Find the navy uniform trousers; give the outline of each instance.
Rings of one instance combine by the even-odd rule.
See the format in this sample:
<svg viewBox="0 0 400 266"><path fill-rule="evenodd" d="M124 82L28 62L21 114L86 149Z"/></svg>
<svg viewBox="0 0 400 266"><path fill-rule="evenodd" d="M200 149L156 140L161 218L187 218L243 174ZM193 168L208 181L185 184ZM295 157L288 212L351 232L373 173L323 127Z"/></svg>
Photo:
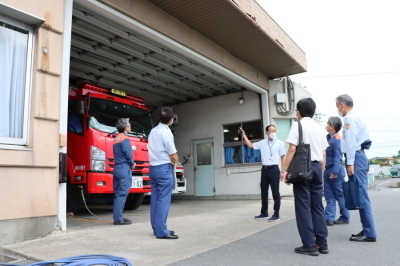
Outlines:
<svg viewBox="0 0 400 266"><path fill-rule="evenodd" d="M339 173L336 178L330 178L332 171L333 167L330 168L324 171L324 194L326 202L327 202L325 210L325 214L326 220L335 221L336 211L336 203L337 201L340 211L340 215L339 220L343 221L348 222L350 218L350 213L345 207L345 201L344 197L342 184L344 181L345 171L344 173L344 168L340 165Z"/></svg>
<svg viewBox="0 0 400 266"><path fill-rule="evenodd" d="M274 214L279 216L279 212L281 203L279 188L280 180L280 175L279 177L280 172L279 168L276 164L275 166L269 166L267 169L264 165L262 168L261 175L261 194L262 202L261 213L268 215L268 195L269 187L270 185L274 201Z"/></svg>
<svg viewBox="0 0 400 266"><path fill-rule="evenodd" d="M323 186L322 181L322 170L320 162L312 162L313 177L310 182L304 182L296 184L293 184L293 188L295 203L295 211L298 230L304 247L306 248L310 248L327 244L327 238L328 232L326 224L322 199Z"/></svg>
<svg viewBox="0 0 400 266"><path fill-rule="evenodd" d="M373 216L371 207L371 203L368 194L368 180L369 162L363 150L358 150L355 155L354 168L354 176L357 181L361 184L364 190L364 198L365 202L364 209L359 209L360 218L365 236L372 238L376 238L376 234Z"/></svg>
<svg viewBox="0 0 400 266"><path fill-rule="evenodd" d="M120 164L116 164L113 171L113 179L114 197L113 218L114 222L123 222L122 212L125 206L127 196L129 195L129 191L132 185L132 172L131 165L127 163L122 163Z"/></svg>
<svg viewBox="0 0 400 266"><path fill-rule="evenodd" d="M171 200L172 191L175 185L175 181L173 175L173 165L170 163L154 166L150 166L150 174L149 174L151 181L151 191L150 214L151 223L153 230L155 237L163 237L170 234L166 224L170 206Z"/></svg>

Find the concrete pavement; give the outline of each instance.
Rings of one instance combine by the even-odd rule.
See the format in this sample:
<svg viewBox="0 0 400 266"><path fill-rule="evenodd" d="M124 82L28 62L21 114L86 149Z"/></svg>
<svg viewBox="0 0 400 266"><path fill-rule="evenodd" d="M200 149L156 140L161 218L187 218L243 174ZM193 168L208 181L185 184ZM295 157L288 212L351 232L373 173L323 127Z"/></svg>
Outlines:
<svg viewBox="0 0 400 266"><path fill-rule="evenodd" d="M389 180L378 182L376 191L370 191L378 234L378 241L374 243L356 243L348 241L349 235L360 232L361 228L357 211L351 211L351 221L349 225L337 225L330 227L328 237L330 253L316 257L295 254L292 249L301 245L294 219L293 197L282 199L281 220L273 223L266 220L255 220L253 216L258 214L260 209L260 200L236 201L174 201L171 207L170 217L168 221L169 229L174 230L179 236L179 240L160 240L153 237L149 221L149 206L141 206L138 210L126 212L126 217L133 220L134 224L127 226L115 226L110 223L112 215L111 209L97 209L93 210L102 220L84 220L91 217L82 212L69 221L69 231L65 233L57 233L43 238L6 245L1 248L23 254L39 260L49 260L85 254L106 254L124 257L133 262L134 265L299 265L350 265L358 264L371 265L400 265L399 245L400 233L398 223L400 216L399 206L400 198L400 189L387 188L391 183L400 180L390 179L388 183L380 184Z"/></svg>

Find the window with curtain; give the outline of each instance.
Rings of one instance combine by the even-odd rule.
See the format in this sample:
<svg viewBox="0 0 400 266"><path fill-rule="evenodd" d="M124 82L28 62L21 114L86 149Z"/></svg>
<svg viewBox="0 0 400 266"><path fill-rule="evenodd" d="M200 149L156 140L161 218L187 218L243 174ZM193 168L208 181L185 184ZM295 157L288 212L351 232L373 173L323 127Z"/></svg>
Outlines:
<svg viewBox="0 0 400 266"><path fill-rule="evenodd" d="M11 21L0 16L0 107L0 143L7 144L26 144L26 135L27 129L26 127L28 110L27 105L28 80L29 66L30 36L31 32L28 28L24 29L24 25L20 25L20 23Z"/></svg>
<svg viewBox="0 0 400 266"><path fill-rule="evenodd" d="M256 120L258 121L244 122L227 125L223 125L224 143L223 145L224 149L225 165L238 165L243 164L256 163L261 162L261 155L260 151L252 148L247 147L247 146L242 138L239 134L238 129L240 126L245 132L251 142L255 142L259 141L263 139L263 132L261 120Z"/></svg>

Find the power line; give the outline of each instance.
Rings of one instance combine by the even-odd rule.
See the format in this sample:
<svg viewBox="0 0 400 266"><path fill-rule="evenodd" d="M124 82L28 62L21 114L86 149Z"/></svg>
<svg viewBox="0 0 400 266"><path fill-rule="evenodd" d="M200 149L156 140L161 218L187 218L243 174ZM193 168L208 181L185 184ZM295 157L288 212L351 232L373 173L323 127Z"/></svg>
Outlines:
<svg viewBox="0 0 400 266"><path fill-rule="evenodd" d="M396 74L400 74L400 71L395 71L397 72L387 72L373 73L369 73L351 74L335 75L327 76L320 76L302 77L291 77L295 79L300 78L304 79L315 78L329 78L342 77L346 77L363 76L368 76L379 75Z"/></svg>

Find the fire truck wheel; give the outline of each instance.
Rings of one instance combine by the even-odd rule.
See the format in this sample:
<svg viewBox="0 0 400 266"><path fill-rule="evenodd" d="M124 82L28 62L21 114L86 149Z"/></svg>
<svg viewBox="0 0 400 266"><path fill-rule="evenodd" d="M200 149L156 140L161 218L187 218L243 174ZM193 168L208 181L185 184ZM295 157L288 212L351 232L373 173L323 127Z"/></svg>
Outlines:
<svg viewBox="0 0 400 266"><path fill-rule="evenodd" d="M128 196L125 206L125 210L134 210L138 208L142 203L144 198L144 193L130 193Z"/></svg>

